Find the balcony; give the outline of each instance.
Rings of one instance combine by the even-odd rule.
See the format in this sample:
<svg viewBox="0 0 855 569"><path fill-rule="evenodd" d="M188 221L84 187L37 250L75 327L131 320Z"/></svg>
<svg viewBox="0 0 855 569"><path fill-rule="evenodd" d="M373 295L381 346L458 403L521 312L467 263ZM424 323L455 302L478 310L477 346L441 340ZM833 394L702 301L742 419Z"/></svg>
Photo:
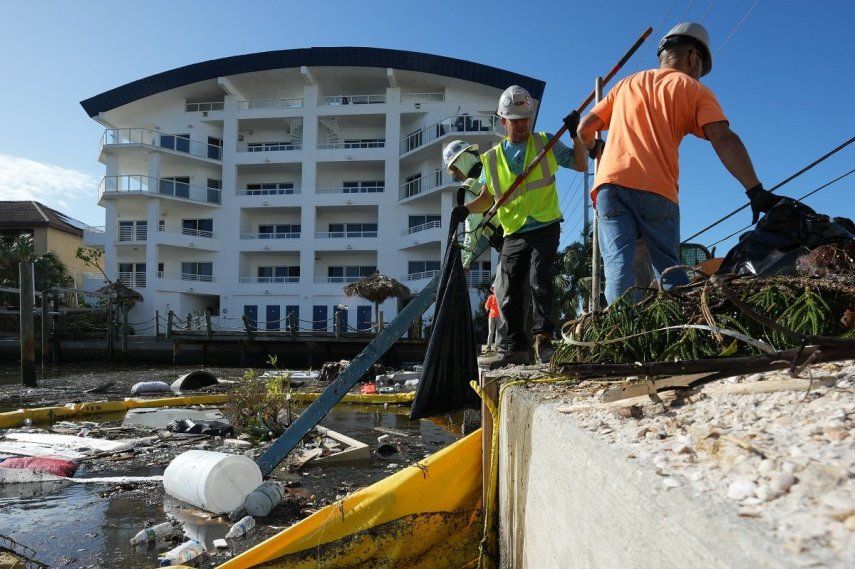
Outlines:
<svg viewBox="0 0 855 569"><path fill-rule="evenodd" d="M366 277L362 276L335 276L331 277L315 277L313 281L317 284L332 283L350 283L358 281Z"/></svg>
<svg viewBox="0 0 855 569"><path fill-rule="evenodd" d="M436 92L432 93L401 93L401 103L420 103L441 102L445 102L445 94L442 92Z"/></svg>
<svg viewBox="0 0 855 569"><path fill-rule="evenodd" d="M441 227L441 221L432 221L426 223L407 228L408 229L401 230L401 235L404 236L423 231L427 230Z"/></svg>
<svg viewBox="0 0 855 569"><path fill-rule="evenodd" d="M238 110L259 110L282 109L291 109L303 107L303 98L281 98L279 99L259 99L238 101Z"/></svg>
<svg viewBox="0 0 855 569"><path fill-rule="evenodd" d="M399 201L430 193L440 188L454 183L453 177L444 170L440 168L431 172L426 175L409 181L401 185L399 191Z"/></svg>
<svg viewBox="0 0 855 569"><path fill-rule="evenodd" d="M302 144L291 141L274 141L272 142L259 142L239 143L237 147L237 152L246 152L250 153L259 152L273 152L302 150Z"/></svg>
<svg viewBox="0 0 855 569"><path fill-rule="evenodd" d="M385 139L371 139L369 140L365 140L351 141L318 143L318 149L322 150L335 149L358 149L381 148L385 148Z"/></svg>
<svg viewBox="0 0 855 569"><path fill-rule="evenodd" d="M185 106L185 112L199 112L224 111L224 102L220 101L210 102L186 103Z"/></svg>
<svg viewBox="0 0 855 569"><path fill-rule="evenodd" d="M158 225L158 231L164 233L188 236L199 237L209 239L215 239L218 235L211 231L180 227L181 226L176 226Z"/></svg>
<svg viewBox="0 0 855 569"><path fill-rule="evenodd" d="M469 270L465 276L468 287L475 287L492 284L491 271L479 270Z"/></svg>
<svg viewBox="0 0 855 569"><path fill-rule="evenodd" d="M451 136L480 134L489 135L495 135L499 134L498 126L500 122L498 116L482 115L453 115L438 122L422 128L404 137L400 142L400 155L407 154L438 140Z"/></svg>
<svg viewBox="0 0 855 569"><path fill-rule="evenodd" d="M185 281L208 282L216 282L216 277L212 275L201 274L193 273L180 273L180 280Z"/></svg>
<svg viewBox="0 0 855 569"><path fill-rule="evenodd" d="M100 144L101 151L106 146L138 145L152 148L169 150L175 152L218 161L222 161L222 147L192 140L186 137L169 134L165 134L144 128L129 128L127 129L107 129L102 137Z"/></svg>
<svg viewBox="0 0 855 569"><path fill-rule="evenodd" d="M117 277L118 282L130 288L146 288L146 274L143 270L139 272L118 272Z"/></svg>
<svg viewBox="0 0 855 569"><path fill-rule="evenodd" d="M355 194L378 193L383 193L385 189L385 185L376 184L374 185L349 186L326 188L316 188L315 193L318 194Z"/></svg>
<svg viewBox="0 0 855 569"><path fill-rule="evenodd" d="M321 239L352 238L377 238L377 230L373 231L348 231L326 232L316 232L314 237Z"/></svg>
<svg viewBox="0 0 855 569"><path fill-rule="evenodd" d="M84 246L91 247L98 247L102 248L105 247L106 241L106 237L105 226L89 226L84 229L83 240Z"/></svg>
<svg viewBox="0 0 855 569"><path fill-rule="evenodd" d="M240 240L259 240L282 239L300 239L301 233L299 232L288 232L284 233L240 233Z"/></svg>
<svg viewBox="0 0 855 569"><path fill-rule="evenodd" d="M238 281L242 284L260 284L299 283L300 280L300 276L272 276L268 277L246 276L241 276Z"/></svg>
<svg viewBox="0 0 855 569"><path fill-rule="evenodd" d="M120 222L117 229L116 242L119 243L143 243L147 241L147 224L144 222Z"/></svg>
<svg viewBox="0 0 855 569"><path fill-rule="evenodd" d="M353 105L376 104L381 104L386 102L386 98L385 94L376 94L372 95L350 95L328 96L318 98L318 106L334 106Z"/></svg>
<svg viewBox="0 0 855 569"><path fill-rule="evenodd" d="M414 273L409 273L402 278L407 281L414 281L432 278L441 272L438 270L429 270L431 271L426 271Z"/></svg>
<svg viewBox="0 0 855 569"><path fill-rule="evenodd" d="M291 187L272 187L278 185L276 184L254 184L251 186L262 186L261 188L254 188L236 189L236 196L262 196L285 195L301 194L301 188ZM270 187L263 187L263 186L272 186Z"/></svg>
<svg viewBox="0 0 855 569"><path fill-rule="evenodd" d="M99 185L99 199L112 194L151 194L179 199L194 202L217 205L221 204L221 190L170 180L138 175L127 175L123 176L106 176Z"/></svg>

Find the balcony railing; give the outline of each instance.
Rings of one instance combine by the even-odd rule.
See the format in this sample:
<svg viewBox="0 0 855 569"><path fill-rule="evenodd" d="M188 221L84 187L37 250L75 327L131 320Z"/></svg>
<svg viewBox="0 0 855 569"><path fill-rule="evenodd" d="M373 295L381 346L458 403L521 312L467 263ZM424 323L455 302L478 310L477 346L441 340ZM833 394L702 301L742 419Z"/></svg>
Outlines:
<svg viewBox="0 0 855 569"><path fill-rule="evenodd" d="M301 232L284 232L280 233L240 233L240 240L259 240L282 239L296 239L300 238Z"/></svg>
<svg viewBox="0 0 855 569"><path fill-rule="evenodd" d="M136 144L156 148L166 149L199 157L214 159L218 161L222 159L222 147L192 140L186 137L162 133L142 128L128 128L124 129L107 129L101 139L101 147L108 145L123 145Z"/></svg>
<svg viewBox="0 0 855 569"><path fill-rule="evenodd" d="M241 196L258 196L281 195L286 195L301 194L301 188L269 188L249 189L245 188L236 190L236 195Z"/></svg>
<svg viewBox="0 0 855 569"><path fill-rule="evenodd" d="M321 239L352 238L376 238L378 231L339 231L337 232L316 232L314 237Z"/></svg>
<svg viewBox="0 0 855 569"><path fill-rule="evenodd" d="M237 147L237 152L271 152L288 151L301 150L303 144L290 141L275 141L271 142L253 142L239 143Z"/></svg>
<svg viewBox="0 0 855 569"><path fill-rule="evenodd" d="M431 271L426 271L414 273L410 273L404 276L404 279L410 281L432 278L440 272L439 270L429 270Z"/></svg>
<svg viewBox="0 0 855 569"><path fill-rule="evenodd" d="M120 224L117 230L117 236L116 238L118 242L145 242L147 239L147 225L138 225L134 226L132 225L124 226Z"/></svg>
<svg viewBox="0 0 855 569"><path fill-rule="evenodd" d="M242 284L262 284L285 283L299 283L301 277L297 276L274 276L268 277L246 276L248 277L241 276L238 281Z"/></svg>
<svg viewBox="0 0 855 569"><path fill-rule="evenodd" d="M466 281L468 286L472 287L490 284L492 282L491 277L491 272L483 270L471 270L466 273Z"/></svg>
<svg viewBox="0 0 855 569"><path fill-rule="evenodd" d="M499 120L497 116L483 115L454 115L409 134L400 141L400 153L405 154L443 137L455 134L469 134L478 133L485 134L498 134L497 127Z"/></svg>
<svg viewBox="0 0 855 569"><path fill-rule="evenodd" d="M195 273L181 273L180 278L181 280L188 281L212 282L216 282L216 278L212 275L199 274Z"/></svg>
<svg viewBox="0 0 855 569"><path fill-rule="evenodd" d="M224 111L224 102L220 101L221 102L213 102L185 103L185 112L199 112L220 111Z"/></svg>
<svg viewBox="0 0 855 569"><path fill-rule="evenodd" d="M433 221L410 227L401 231L401 235L407 235L419 232L430 229L437 228L441 228L441 221Z"/></svg>
<svg viewBox="0 0 855 569"><path fill-rule="evenodd" d="M124 176L107 176L101 182L99 188L99 199L106 193L147 193L178 198L191 201L215 204L221 204L221 189L211 188L170 180L138 175L126 175Z"/></svg>
<svg viewBox="0 0 855 569"><path fill-rule="evenodd" d="M120 283L128 287L135 288L146 288L146 272L118 272L117 279Z"/></svg>
<svg viewBox="0 0 855 569"><path fill-rule="evenodd" d="M314 280L315 283L349 283L358 281L364 278L364 276L334 276L330 277L315 277Z"/></svg>
<svg viewBox="0 0 855 569"><path fill-rule="evenodd" d="M401 93L401 103L414 103L437 102L445 102L445 94L442 92L438 92L434 93Z"/></svg>
<svg viewBox="0 0 855 569"><path fill-rule="evenodd" d="M315 193L318 194L344 194L367 193L384 193L385 187L381 185L375 185L373 186L347 187L321 188L316 188Z"/></svg>
<svg viewBox="0 0 855 569"><path fill-rule="evenodd" d="M212 239L216 237L216 233L210 231L176 226L158 225L158 231L168 233Z"/></svg>
<svg viewBox="0 0 855 569"><path fill-rule="evenodd" d="M385 94L376 94L374 95L346 95L319 97L318 102L318 106L336 106L349 105L372 104L380 104L386 102Z"/></svg>
<svg viewBox="0 0 855 569"><path fill-rule="evenodd" d="M299 108L303 107L303 98L281 98L279 99L266 99L244 100L238 102L238 109L241 110L278 109L282 109Z"/></svg>
<svg viewBox="0 0 855 569"><path fill-rule="evenodd" d="M420 194L426 193L437 188L451 183L454 181L451 175L447 173L444 169L438 169L421 177L402 184L399 190L399 200L413 197Z"/></svg>
<svg viewBox="0 0 855 569"><path fill-rule="evenodd" d="M324 150L325 149L358 149L381 148L385 148L385 139L376 139L378 140L365 141L324 143L318 143L318 149Z"/></svg>
<svg viewBox="0 0 855 569"><path fill-rule="evenodd" d="M87 226L84 230L84 239L97 239L102 237L105 235L106 227L104 226Z"/></svg>

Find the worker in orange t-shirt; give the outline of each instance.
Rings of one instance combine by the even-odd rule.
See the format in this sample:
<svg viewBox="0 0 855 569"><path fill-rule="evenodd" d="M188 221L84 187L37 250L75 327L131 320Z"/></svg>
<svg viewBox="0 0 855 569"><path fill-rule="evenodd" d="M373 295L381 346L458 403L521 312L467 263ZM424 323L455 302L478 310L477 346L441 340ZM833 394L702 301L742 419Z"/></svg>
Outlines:
<svg viewBox="0 0 855 569"><path fill-rule="evenodd" d="M487 299L485 305L485 309L487 312L488 330L486 347L486 351L489 352L494 351L494 347L497 347L496 338L496 334L499 317L499 308L496 295L494 291L494 286L490 286L490 294Z"/></svg>
<svg viewBox="0 0 855 569"><path fill-rule="evenodd" d="M658 279L667 268L681 264L679 253L678 146L687 133L709 140L723 165L746 188L755 222L761 213L769 210L779 199L764 189L755 172L749 154L738 136L732 131L715 95L698 80L712 69L708 32L698 23L680 23L661 39L658 50L659 68L636 73L620 81L581 121L577 132L592 158L601 158L591 195L595 205L599 224L599 240L604 262L606 299L610 304L635 285L633 267L636 239L641 237L647 245L654 273ZM668 271L662 283L665 288L688 282L687 273L679 269ZM595 139L596 131L609 130L608 143Z"/></svg>

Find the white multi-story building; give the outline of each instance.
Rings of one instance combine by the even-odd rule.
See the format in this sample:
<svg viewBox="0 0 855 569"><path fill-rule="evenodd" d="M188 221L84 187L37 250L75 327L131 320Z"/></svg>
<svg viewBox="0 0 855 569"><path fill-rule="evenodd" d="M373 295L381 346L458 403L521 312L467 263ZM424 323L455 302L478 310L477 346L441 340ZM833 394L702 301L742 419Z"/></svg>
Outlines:
<svg viewBox="0 0 855 569"><path fill-rule="evenodd" d="M222 328L238 328L244 314L264 329L284 329L287 314L295 312L302 328L329 330L336 306L345 305L350 309L342 315L351 329L368 330L374 318L370 302L343 294L344 285L376 271L398 279L418 292L440 268L456 186L441 166L441 147L458 137L488 148L497 142L501 130L494 113L500 92L510 84L522 84L539 100L543 92L543 81L475 63L421 53L350 47L285 50L232 57L194 64L135 81L81 102L88 115L105 126L99 158L107 170L99 189L98 202L106 211L103 232L93 228L85 233L85 244L104 247L104 267L110 279L118 279L143 294L130 319L140 322L171 310L181 316L210 309ZM486 252L473 266L468 278L472 286L489 282L496 255ZM398 301L389 300L381 307L387 322L398 312Z"/></svg>

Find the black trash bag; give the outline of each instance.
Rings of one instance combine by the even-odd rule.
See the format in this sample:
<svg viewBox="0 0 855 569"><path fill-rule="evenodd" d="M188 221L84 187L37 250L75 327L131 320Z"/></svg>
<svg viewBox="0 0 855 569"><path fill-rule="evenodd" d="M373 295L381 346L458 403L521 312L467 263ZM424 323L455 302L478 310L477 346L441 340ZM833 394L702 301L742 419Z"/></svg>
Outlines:
<svg viewBox="0 0 855 569"><path fill-rule="evenodd" d="M437 291L437 297L432 329L423 365L423 369L411 410L410 419L419 419L463 410L480 408L480 399L470 385L470 381L478 379L477 357L469 294L461 258L461 250L455 238L458 224L451 220L449 234L449 241Z"/></svg>
<svg viewBox="0 0 855 569"><path fill-rule="evenodd" d="M831 218L827 215L819 214L809 207L790 198L782 197L780 201L760 219L753 230L743 233L740 237L739 243L730 250L723 261L718 272L760 276L787 275L796 275L797 258L822 245L844 246L846 240L855 238L855 224L848 218Z"/></svg>
<svg viewBox="0 0 855 569"><path fill-rule="evenodd" d="M167 430L174 433L182 433L199 434L224 437L234 437L234 428L230 425L221 421L213 420L201 420L195 421L191 420L177 419L167 425Z"/></svg>

